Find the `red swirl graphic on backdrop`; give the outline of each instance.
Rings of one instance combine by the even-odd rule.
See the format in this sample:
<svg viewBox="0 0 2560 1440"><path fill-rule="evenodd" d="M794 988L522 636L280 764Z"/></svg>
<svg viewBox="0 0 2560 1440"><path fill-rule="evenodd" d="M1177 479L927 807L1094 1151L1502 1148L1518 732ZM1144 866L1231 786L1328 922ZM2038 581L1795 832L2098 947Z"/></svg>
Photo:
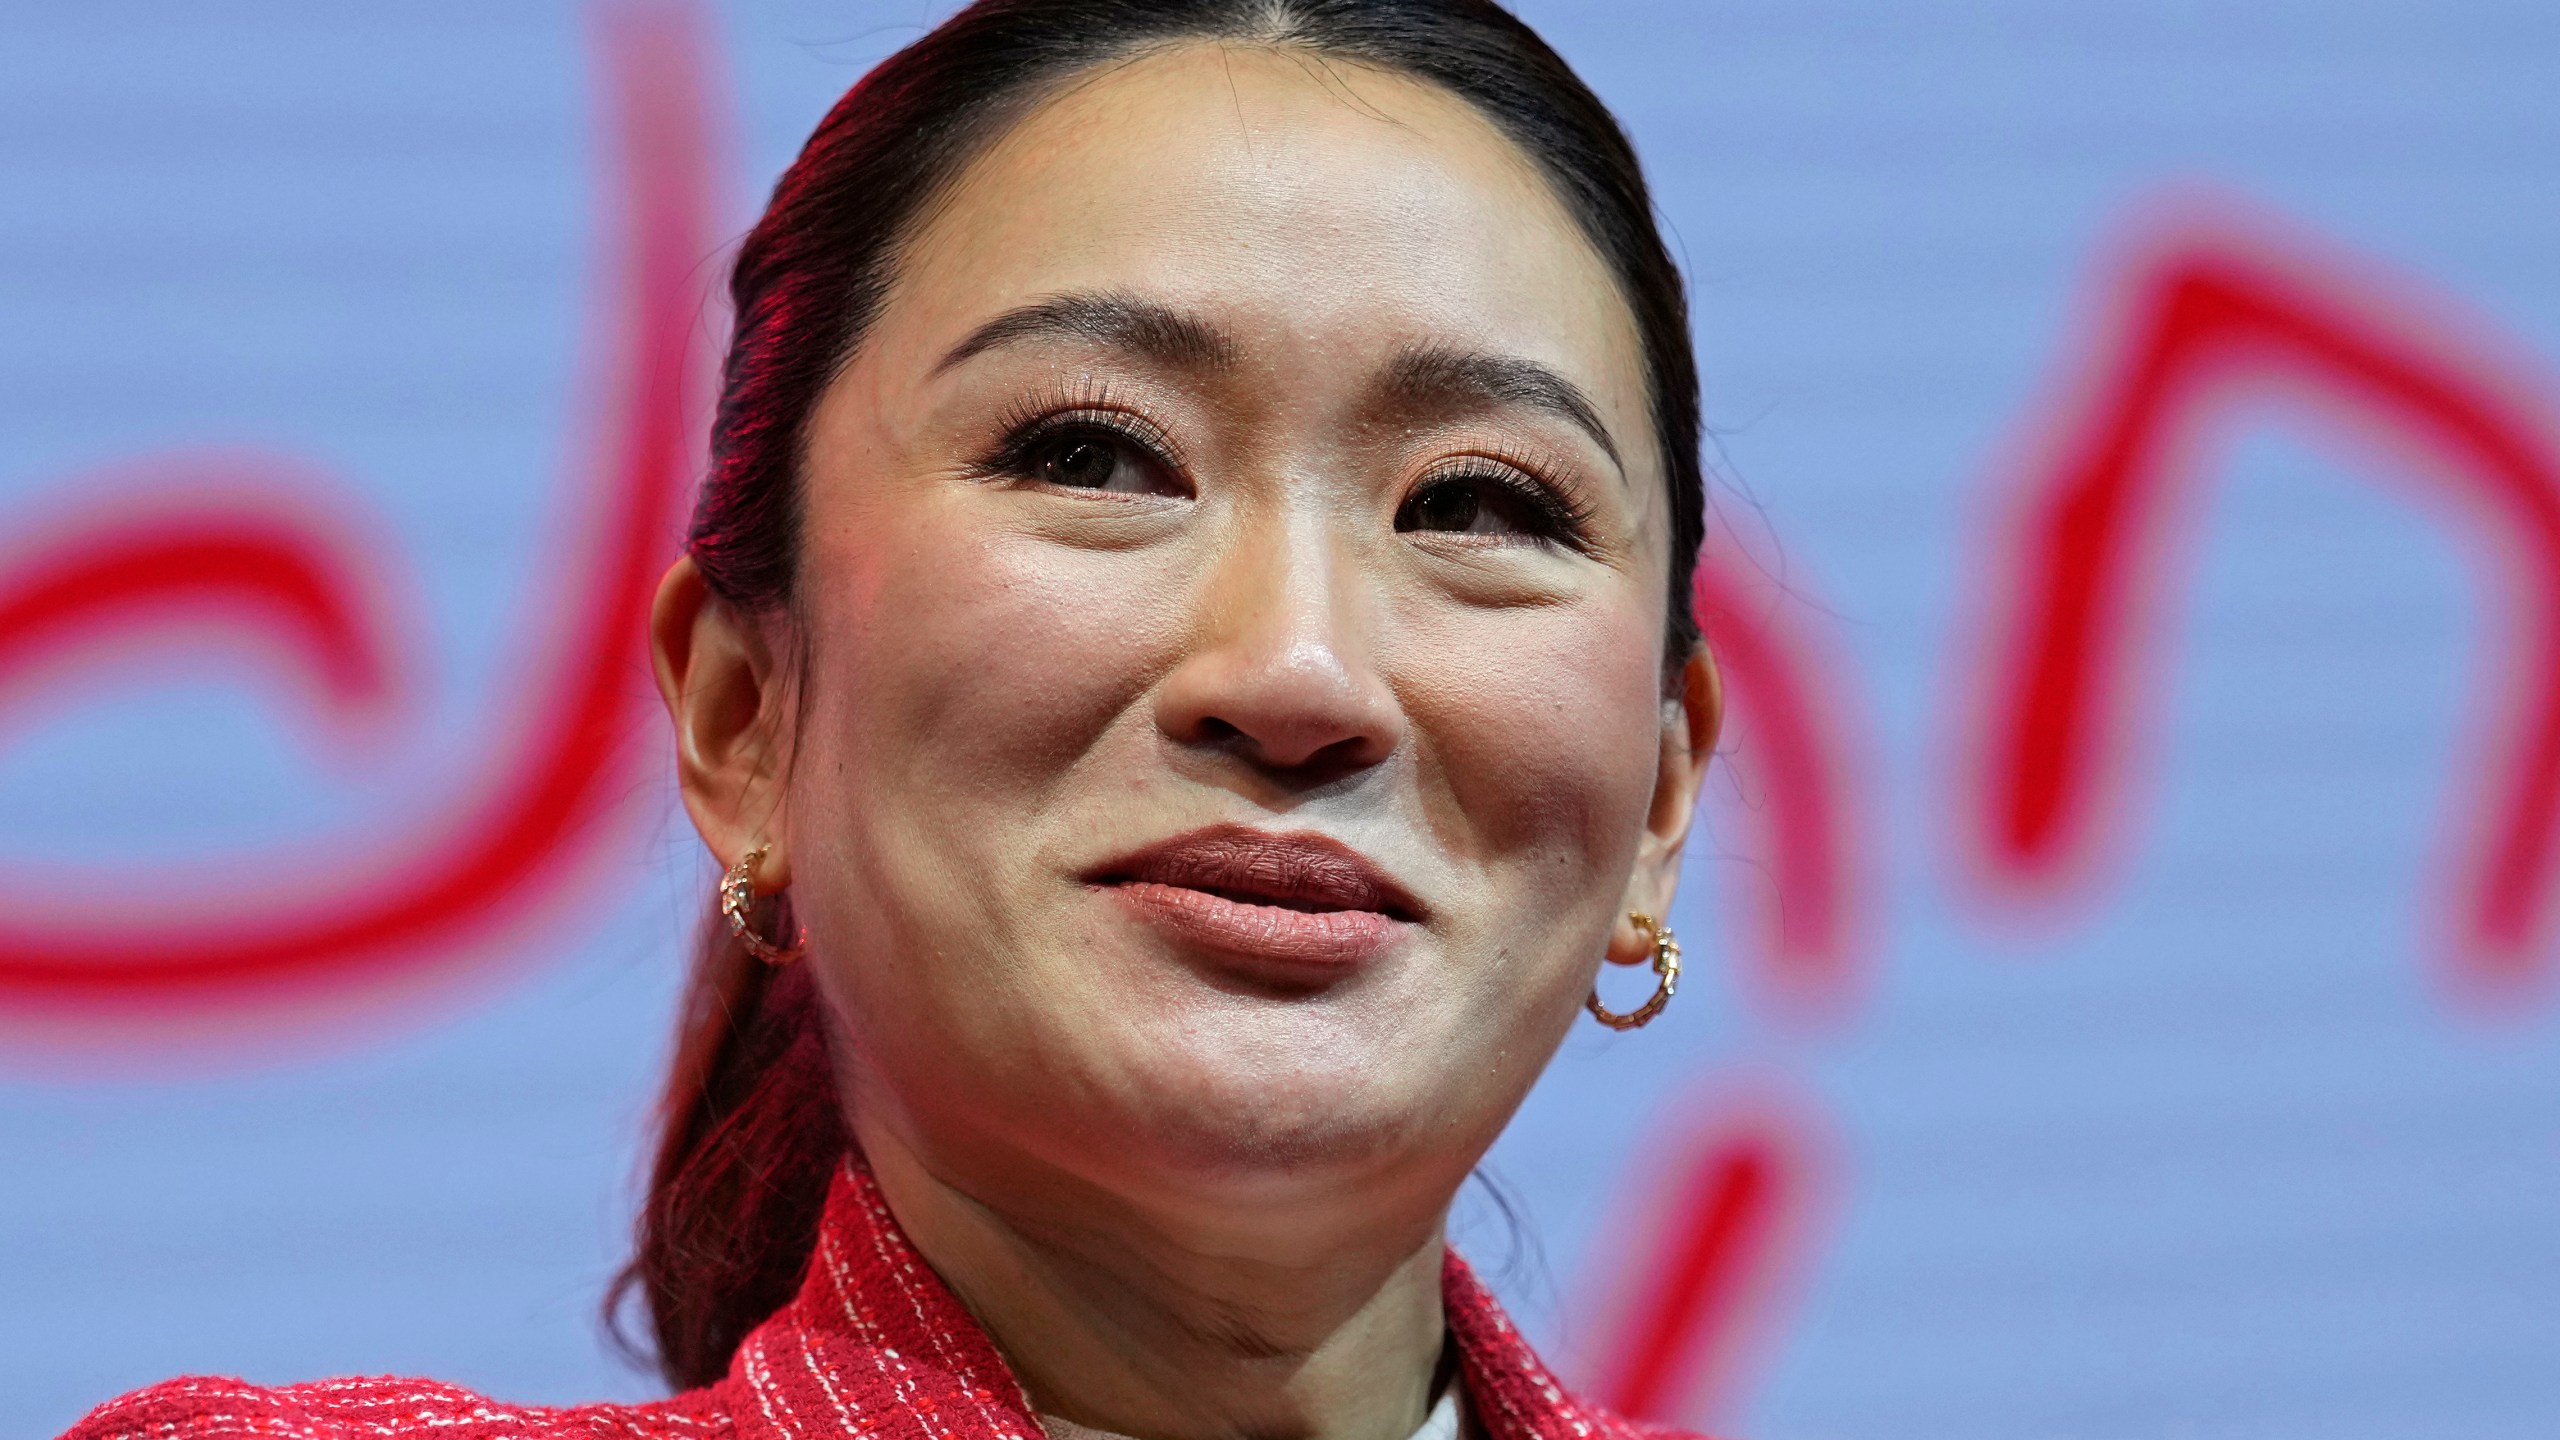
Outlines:
<svg viewBox="0 0 2560 1440"><path fill-rule="evenodd" d="M2148 635L2165 603L2161 561L2179 491L2199 478L2204 423L2246 402L2308 401L2320 411L2316 434L2350 433L2402 454L2425 495L2450 501L2489 560L2493 621L2505 630L2466 795L2457 806L2441 952L2460 991L2511 1002L2546 978L2560 849L2560 445L2547 407L2554 388L2485 334L2409 302L2413 282L2361 273L2302 244L2223 224L2177 232L2116 281L2122 319L2089 359L2082 397L2063 408L2039 459L2009 482L2016 511L2002 537L1986 668L1965 743L1975 775L1964 809L1970 847L1995 883L2026 896L2053 896L2095 867L2109 819L2123 808L2122 763Z"/></svg>
<svg viewBox="0 0 2560 1440"><path fill-rule="evenodd" d="M1829 1217L1834 1169L1829 1134L1802 1099L1762 1081L1727 1078L1676 1103L1674 1117L1639 1151L1643 1171L1632 1178L1621 1218L1595 1242L1591 1395L1621 1414L1665 1424L1720 1427L1736 1417L1756 1368L1780 1336Z"/></svg>
<svg viewBox="0 0 2560 1440"><path fill-rule="evenodd" d="M1855 998L1866 936L1866 859L1850 723L1854 711L1843 697L1843 672L1796 617L1803 604L1725 540L1711 540L1695 574L1694 609L1727 684L1735 738L1719 758L1755 827L1757 880L1734 886L1735 901L1754 915L1741 967L1747 993L1780 1017L1801 1023L1844 1019Z"/></svg>
<svg viewBox="0 0 2560 1440"><path fill-rule="evenodd" d="M328 508L316 495L286 495L272 483L296 467L275 459L211 456L110 470L71 486L80 493L126 493L168 471L185 474L189 488L78 515L19 539L0 563L0 718L62 692L65 674L134 655L180 649L191 658L214 652L244 655L304 694L307 712L341 734L360 734L391 718L398 692L398 658L387 645L393 626L374 584L355 561L368 549L360 539L321 527Z"/></svg>
<svg viewBox="0 0 2560 1440"><path fill-rule="evenodd" d="M198 913L135 914L122 898L70 896L40 916L16 907L0 923L0 995L16 1001L169 1004L356 973L372 975L429 961L523 913L577 863L641 774L637 724L653 705L640 646L653 587L679 536L694 449L696 273L712 248L705 92L689 13L671 6L617 8L597 27L620 202L616 322L602 333L612 368L590 448L599 460L581 498L590 529L562 552L594 558L583 582L563 585L560 629L535 639L542 658L511 749L462 806L360 858L243 900L207 894ZM217 629L308 674L327 704L358 708L383 696L394 652L358 582L369 560L297 507L180 495L58 530L52 542L0 574L0 686L66 646L141 628Z"/></svg>

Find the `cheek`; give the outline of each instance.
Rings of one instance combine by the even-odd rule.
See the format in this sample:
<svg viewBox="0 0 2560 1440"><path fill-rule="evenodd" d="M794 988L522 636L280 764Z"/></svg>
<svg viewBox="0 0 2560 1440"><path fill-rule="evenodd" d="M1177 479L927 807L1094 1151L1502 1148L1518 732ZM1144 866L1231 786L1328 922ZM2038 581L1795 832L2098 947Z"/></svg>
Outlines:
<svg viewBox="0 0 2560 1440"><path fill-rule="evenodd" d="M988 528L962 514L888 521L907 541L890 550L838 547L836 572L853 578L814 600L814 631L824 638L812 661L811 744L830 751L849 785L833 786L875 813L927 823L1000 808L1026 822L1151 681L1168 646L1169 581L1139 557L1075 550Z"/></svg>
<svg viewBox="0 0 2560 1440"><path fill-rule="evenodd" d="M1160 763L1147 695L1181 650L1193 587L1181 546L1102 548L1063 543L1003 492L921 483L811 530L804 604L815 637L791 802L792 840L809 859L810 936L836 975L836 997L859 1032L873 1035L881 1021L952 1041L951 1054L1031 1056L1023 1037L1066 1022L1092 980L1062 974L1061 927L1090 917L1057 859L1091 847L1098 827L1139 808ZM863 958L895 955L899 965L863 964Z"/></svg>
<svg viewBox="0 0 2560 1440"><path fill-rule="evenodd" d="M1451 852L1475 894L1450 910L1443 942L1451 965L1438 982L1439 1031L1451 1042L1443 1053L1416 1047L1415 1063L1438 1066L1445 1083L1465 1082L1445 1100L1449 1110L1501 1124L1578 1016L1609 926L1616 918L1651 805L1660 755L1660 611L1629 593L1610 603L1458 615L1413 634L1403 684L1418 743L1419 806L1436 844ZM1433 1034L1435 1026L1417 1016L1409 1032Z"/></svg>
<svg viewBox="0 0 2560 1440"><path fill-rule="evenodd" d="M804 603L815 639L791 793L792 841L811 863L797 868L811 939L856 1052L901 1079L893 1089L959 1095L1025 1089L1022 1071L1040 1072L1048 1048L1025 1039L1074 1022L1082 997L1048 966L1059 950L1058 881L1042 867L1061 816L1090 812L1079 800L1123 771L1142 746L1143 696L1171 646L1162 617L1180 612L1177 575L1144 555L1074 550L1008 529L968 510L964 497L873 518L836 536L811 535Z"/></svg>
<svg viewBox="0 0 2560 1440"><path fill-rule="evenodd" d="M1563 607L1471 615L1422 635L1407 669L1407 702L1426 748L1424 804L1445 844L1472 855L1505 893L1494 900L1497 909L1614 907L1649 810L1659 762L1660 704L1659 615L1629 598Z"/></svg>

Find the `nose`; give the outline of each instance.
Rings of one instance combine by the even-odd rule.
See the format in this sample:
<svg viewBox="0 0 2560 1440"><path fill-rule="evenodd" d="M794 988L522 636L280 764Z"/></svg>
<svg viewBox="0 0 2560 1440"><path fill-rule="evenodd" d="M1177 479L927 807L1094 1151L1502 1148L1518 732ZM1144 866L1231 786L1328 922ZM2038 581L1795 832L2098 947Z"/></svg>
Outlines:
<svg viewBox="0 0 2560 1440"><path fill-rule="evenodd" d="M1373 608L1356 566L1337 555L1320 517L1307 516L1274 544L1268 531L1245 533L1219 558L1203 596L1190 648L1157 691L1157 725L1168 738L1188 748L1225 752L1267 771L1285 772L1302 781L1322 781L1378 764L1395 751L1407 724L1401 704L1371 654Z"/></svg>

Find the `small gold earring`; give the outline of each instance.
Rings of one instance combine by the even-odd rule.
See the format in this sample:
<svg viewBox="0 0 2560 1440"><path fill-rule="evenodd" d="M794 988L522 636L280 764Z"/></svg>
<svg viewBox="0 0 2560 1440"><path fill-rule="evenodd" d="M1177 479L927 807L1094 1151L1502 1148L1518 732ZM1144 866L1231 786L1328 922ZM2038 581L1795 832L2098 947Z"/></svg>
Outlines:
<svg viewBox="0 0 2560 1440"><path fill-rule="evenodd" d="M1675 993L1680 972L1681 951L1672 931L1643 912L1631 912L1628 917L1633 924L1652 938L1652 967L1659 979L1654 993L1636 1010L1622 1014L1612 1012L1601 1003L1595 987L1585 1002L1590 1013L1603 1024L1614 1030L1624 1031L1642 1027L1660 1014Z"/></svg>
<svg viewBox="0 0 2560 1440"><path fill-rule="evenodd" d="M754 874L770 847L759 845L742 856L739 861L725 872L719 887L719 907L733 934L750 954L771 965L786 965L801 957L807 947L805 926L788 945L776 945L755 933L751 920L751 911L755 900Z"/></svg>

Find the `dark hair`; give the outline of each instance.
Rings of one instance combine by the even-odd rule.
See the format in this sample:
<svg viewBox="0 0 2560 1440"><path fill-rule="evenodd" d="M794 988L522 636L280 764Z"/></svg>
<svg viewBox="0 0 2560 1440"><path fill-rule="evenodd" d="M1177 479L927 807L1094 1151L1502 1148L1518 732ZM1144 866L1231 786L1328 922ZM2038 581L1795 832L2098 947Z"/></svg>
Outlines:
<svg viewBox="0 0 2560 1440"><path fill-rule="evenodd" d="M1611 271L1637 323L1673 523L1666 649L1666 684L1699 638L1687 596L1703 528L1698 387L1681 278L1659 235L1635 152L1609 111L1533 31L1488 0L979 0L872 70L827 114L785 175L737 257L731 281L735 320L705 482L688 545L711 593L743 615L789 609L800 545L802 440L809 412L867 335L919 214L983 146L1067 79L1091 67L1185 40L1286 46L1429 80L1467 102L1528 155ZM714 918L704 933L686 1000L636 1252L614 1292L645 1297L660 1371L679 1388L717 1380L746 1333L790 1298L809 1259L828 1177L847 1145L828 1068L817 996L803 965L774 972L737 947Z"/></svg>

